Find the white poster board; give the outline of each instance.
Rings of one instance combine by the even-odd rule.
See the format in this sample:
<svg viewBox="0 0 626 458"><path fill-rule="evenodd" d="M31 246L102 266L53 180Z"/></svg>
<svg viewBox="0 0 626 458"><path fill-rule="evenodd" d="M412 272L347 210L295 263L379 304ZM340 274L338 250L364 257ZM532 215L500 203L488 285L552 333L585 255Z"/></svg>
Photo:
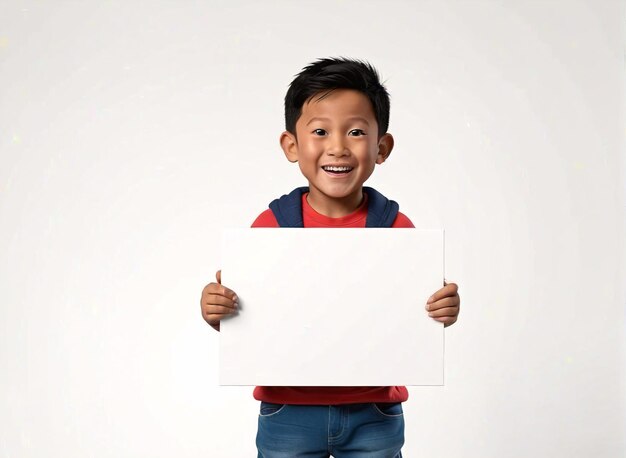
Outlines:
<svg viewBox="0 0 626 458"><path fill-rule="evenodd" d="M331 228L248 228L224 230L222 242L222 284L237 292L241 309L235 316L221 321L219 376L220 385L327 386L443 385L443 325L429 317L424 309L428 297L443 286L444 261L443 230Z"/></svg>

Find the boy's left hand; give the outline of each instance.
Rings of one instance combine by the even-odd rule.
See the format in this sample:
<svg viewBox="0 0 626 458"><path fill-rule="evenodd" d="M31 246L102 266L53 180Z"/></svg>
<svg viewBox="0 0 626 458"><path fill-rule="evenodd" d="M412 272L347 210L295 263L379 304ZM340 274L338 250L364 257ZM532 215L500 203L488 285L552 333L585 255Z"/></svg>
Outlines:
<svg viewBox="0 0 626 458"><path fill-rule="evenodd" d="M429 312L428 315L437 321L444 323L444 327L448 327L456 322L460 309L460 298L458 294L458 286L454 283L447 283L444 279L444 287L435 292L428 300L425 308Z"/></svg>

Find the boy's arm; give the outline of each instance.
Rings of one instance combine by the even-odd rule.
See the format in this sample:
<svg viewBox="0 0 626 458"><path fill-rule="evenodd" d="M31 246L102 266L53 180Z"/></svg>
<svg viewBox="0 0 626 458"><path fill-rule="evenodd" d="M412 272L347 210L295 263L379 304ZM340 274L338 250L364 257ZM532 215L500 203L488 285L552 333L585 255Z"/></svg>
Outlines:
<svg viewBox="0 0 626 458"><path fill-rule="evenodd" d="M233 291L221 285L221 269L216 274L217 283L210 283L203 289L200 302L202 315L206 322L219 332L220 329L220 321L226 317L236 313L238 305L237 296Z"/></svg>
<svg viewBox="0 0 626 458"><path fill-rule="evenodd" d="M447 327L453 324L457 321L460 310L460 297L458 293L458 285L454 283L447 283L444 279L444 287L437 291L429 298L425 307L428 312L428 315L437 321L444 323L444 327Z"/></svg>

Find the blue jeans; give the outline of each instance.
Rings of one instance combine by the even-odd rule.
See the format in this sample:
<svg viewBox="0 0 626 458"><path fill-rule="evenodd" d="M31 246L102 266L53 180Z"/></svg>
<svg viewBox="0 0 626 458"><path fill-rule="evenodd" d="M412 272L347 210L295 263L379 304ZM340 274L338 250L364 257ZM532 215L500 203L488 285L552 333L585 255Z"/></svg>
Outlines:
<svg viewBox="0 0 626 458"><path fill-rule="evenodd" d="M256 441L258 452L258 458L327 458L331 456L338 458L401 458L401 448L404 443L404 421L401 403L377 404L369 403L329 406L273 404L261 402Z"/></svg>

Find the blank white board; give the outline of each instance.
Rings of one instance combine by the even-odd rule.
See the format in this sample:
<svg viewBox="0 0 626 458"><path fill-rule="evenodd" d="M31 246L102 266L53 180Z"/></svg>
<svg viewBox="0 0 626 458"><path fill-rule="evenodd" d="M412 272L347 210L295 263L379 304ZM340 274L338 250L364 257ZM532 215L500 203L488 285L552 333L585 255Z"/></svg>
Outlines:
<svg viewBox="0 0 626 458"><path fill-rule="evenodd" d="M248 228L224 230L222 241L222 284L237 292L240 308L237 314L221 322L219 361L219 381L221 385L308 386L354 386L443 385L443 325L429 317L424 309L428 297L443 286L444 262L443 230L329 228Z"/></svg>

